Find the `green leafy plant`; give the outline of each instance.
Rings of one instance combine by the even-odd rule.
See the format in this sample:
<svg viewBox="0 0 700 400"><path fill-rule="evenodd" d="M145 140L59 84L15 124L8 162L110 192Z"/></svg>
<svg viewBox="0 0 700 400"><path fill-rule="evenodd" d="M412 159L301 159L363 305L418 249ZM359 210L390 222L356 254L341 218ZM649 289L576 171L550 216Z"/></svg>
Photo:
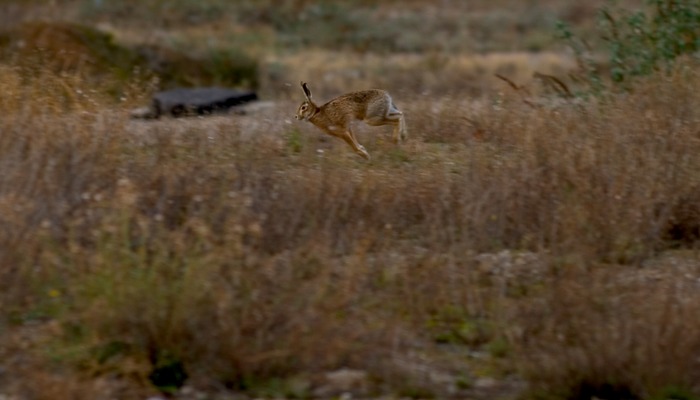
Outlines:
<svg viewBox="0 0 700 400"><path fill-rule="evenodd" d="M598 36L606 54L609 71L607 77L602 74L603 67L592 58L595 51L586 41L576 36L566 24L560 22L557 26L557 35L571 47L579 64L582 80L587 84L589 93L600 94L606 87L606 82L627 89L635 77L646 76L667 70L678 57L697 52L700 47L700 3L693 0L647 0L645 8L633 11L627 11L617 6L616 2L611 0L598 11Z"/></svg>
<svg viewBox="0 0 700 400"><path fill-rule="evenodd" d="M304 146L302 134L298 129L294 129L287 134L287 144L291 151L295 153L300 153Z"/></svg>

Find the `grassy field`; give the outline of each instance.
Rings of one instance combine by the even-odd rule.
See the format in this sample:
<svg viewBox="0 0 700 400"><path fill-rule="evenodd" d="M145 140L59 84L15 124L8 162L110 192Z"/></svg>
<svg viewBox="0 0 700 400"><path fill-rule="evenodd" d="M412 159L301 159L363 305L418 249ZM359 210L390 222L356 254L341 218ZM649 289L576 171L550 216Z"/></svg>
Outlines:
<svg viewBox="0 0 700 400"><path fill-rule="evenodd" d="M517 1L372 2L366 1L154 1L139 2L143 16L131 18L136 2L89 1L0 2L7 32L0 32L0 193L0 399L143 399L158 395L180 399L335 398L614 399L700 399L700 291L700 156L700 73L693 57L683 58L666 72L635 80L632 89L587 100L557 98L531 77L536 71L562 77L574 92L583 86L566 78L578 61L553 39L553 20L565 19L589 36L597 4L546 0L535 5ZM139 46L156 46L179 60L209 62L198 69L167 69L206 82L230 82L216 69L239 57L220 59L221 49L256 62L256 78L238 80L238 85L255 86L271 106L250 114L144 121L128 119L130 109L147 103L150 92L168 82L154 71L124 74L103 65L90 46L105 41L124 49L122 60L141 62ZM300 79L308 80L317 99L328 99L345 91L373 86L387 88L407 117L409 140L398 147L390 141L390 129L357 126L358 139L373 156L368 163L343 144L292 118L301 99ZM70 51L93 55L81 64L72 56L36 65L35 54L21 55L16 39L33 37L35 19L61 26L56 54L49 48L40 55L51 61L67 43L77 43L64 23L84 22L113 36L97 36ZM500 73L522 88L514 89L492 74ZM381 20L386 28L366 31Z"/></svg>

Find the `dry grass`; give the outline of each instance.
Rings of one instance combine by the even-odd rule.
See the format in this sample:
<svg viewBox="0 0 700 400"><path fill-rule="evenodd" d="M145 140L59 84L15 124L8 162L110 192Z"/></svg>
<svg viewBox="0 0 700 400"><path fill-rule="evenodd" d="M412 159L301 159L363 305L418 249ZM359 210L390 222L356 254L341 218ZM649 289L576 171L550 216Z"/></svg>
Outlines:
<svg viewBox="0 0 700 400"><path fill-rule="evenodd" d="M129 396L152 391L153 372L185 368L189 385L208 390L224 387L256 393L295 394L291 383L270 389L274 378L303 377L311 383L295 395L311 395L317 374L347 366L371 373L374 391L417 396L493 396L474 383L487 376L508 384L515 374L527 378L533 389L557 398L603 397L606 390L642 399L679 389L696 395L698 299L693 285L698 276L696 256L688 253L677 262L657 255L676 246L694 247L700 223L697 213L700 141L697 133L700 76L693 67L680 67L672 76L642 82L635 92L603 103L534 109L509 93L477 106L457 98L409 93L398 99L408 118L410 141L399 149L388 143L388 134L359 129L360 139L375 157L371 164L361 161L340 142L324 141L310 126L286 124L296 104L281 99L276 108L255 116L147 123L128 121L122 108L107 110L99 97L66 97L66 93L86 93L80 81L62 77L22 83L11 68L0 72L2 120L0 124L0 216L0 301L5 371L1 377L9 394L25 398L79 398L101 393Z"/></svg>
<svg viewBox="0 0 700 400"><path fill-rule="evenodd" d="M698 257L694 252L660 258L638 270L610 267L564 272L558 277L551 276L546 283L550 290L543 294L522 299L513 311L517 328L511 332L518 342L523 343L521 358L532 389L541 398L696 398L698 393L697 359L688 355L697 354L700 344L697 335L687 334L698 330L697 314L700 301L697 295Z"/></svg>

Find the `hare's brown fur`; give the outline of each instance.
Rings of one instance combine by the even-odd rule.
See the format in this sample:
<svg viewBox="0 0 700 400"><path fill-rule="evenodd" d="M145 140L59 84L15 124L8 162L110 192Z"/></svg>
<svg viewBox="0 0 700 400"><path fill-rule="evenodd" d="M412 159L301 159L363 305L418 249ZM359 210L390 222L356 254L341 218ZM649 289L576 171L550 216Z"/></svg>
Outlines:
<svg viewBox="0 0 700 400"><path fill-rule="evenodd" d="M406 129L403 113L396 108L390 95L384 90L375 89L352 92L335 98L318 107L311 99L311 93L306 84L301 82L306 99L299 107L295 118L301 120L307 120L328 134L342 139L346 142L360 155L367 159L371 157L362 145L358 143L350 127L352 120L356 119L361 120L371 126L394 125L393 139L397 143L406 138Z"/></svg>

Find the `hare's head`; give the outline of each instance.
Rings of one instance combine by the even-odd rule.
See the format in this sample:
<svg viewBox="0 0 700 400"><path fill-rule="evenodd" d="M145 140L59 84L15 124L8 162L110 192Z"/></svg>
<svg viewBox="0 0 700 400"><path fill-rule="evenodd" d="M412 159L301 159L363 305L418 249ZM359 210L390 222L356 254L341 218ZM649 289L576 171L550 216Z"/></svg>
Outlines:
<svg viewBox="0 0 700 400"><path fill-rule="evenodd" d="M319 108L311 99L311 93L307 86L306 82L301 82L302 89L303 89L306 100L300 105L295 116L296 120L308 120L317 113Z"/></svg>

